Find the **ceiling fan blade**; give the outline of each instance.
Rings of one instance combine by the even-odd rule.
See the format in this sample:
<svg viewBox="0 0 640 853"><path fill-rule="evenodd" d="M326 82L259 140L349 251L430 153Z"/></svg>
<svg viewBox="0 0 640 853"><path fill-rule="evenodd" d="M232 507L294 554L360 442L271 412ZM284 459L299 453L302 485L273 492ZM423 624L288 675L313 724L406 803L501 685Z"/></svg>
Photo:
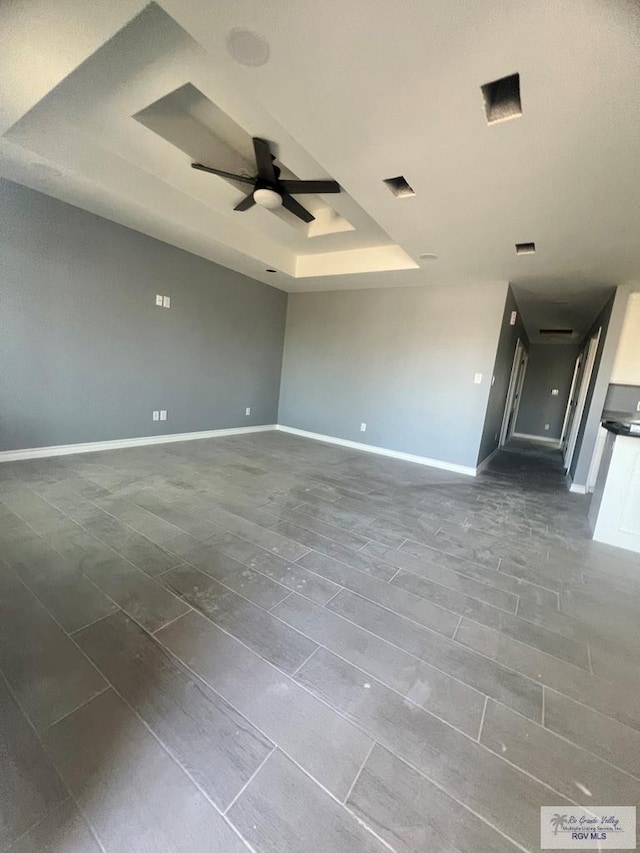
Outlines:
<svg viewBox="0 0 640 853"><path fill-rule="evenodd" d="M269 144L267 141L260 138L253 138L253 142L259 178L268 183L272 184L276 183L277 177L273 163L274 157L271 152Z"/></svg>
<svg viewBox="0 0 640 853"><path fill-rule="evenodd" d="M337 193L341 192L340 186L336 181L330 180L280 180L279 185L287 192L291 194L318 193Z"/></svg>
<svg viewBox="0 0 640 853"><path fill-rule="evenodd" d="M314 221L315 217L290 195L284 192L282 196L283 202L283 206L292 213L302 220L307 223Z"/></svg>
<svg viewBox="0 0 640 853"><path fill-rule="evenodd" d="M255 205L255 201L253 197L253 192L249 194L234 207L234 211L244 211L250 208Z"/></svg>
<svg viewBox="0 0 640 853"><path fill-rule="evenodd" d="M199 163L191 163L192 168L213 174L225 178L247 184L255 185L255 179L248 177L249 176L238 175L221 170L216 169L212 167L209 167Z"/></svg>

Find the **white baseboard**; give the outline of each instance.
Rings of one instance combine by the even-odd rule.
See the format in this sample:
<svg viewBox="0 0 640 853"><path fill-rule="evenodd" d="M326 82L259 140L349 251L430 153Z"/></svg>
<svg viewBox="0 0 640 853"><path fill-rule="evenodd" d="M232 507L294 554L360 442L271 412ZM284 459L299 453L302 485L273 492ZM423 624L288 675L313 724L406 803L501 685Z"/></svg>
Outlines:
<svg viewBox="0 0 640 853"><path fill-rule="evenodd" d="M587 494L587 488L585 485L581 485L573 482L570 486L569 491L573 493L583 494Z"/></svg>
<svg viewBox="0 0 640 853"><path fill-rule="evenodd" d="M497 455L501 448L498 446L483 460L476 467L476 474L480 473L489 463L493 457Z"/></svg>
<svg viewBox="0 0 640 853"><path fill-rule="evenodd" d="M481 470L491 457L486 458L478 469L444 461L402 452L281 425L271 424L165 435L148 436L105 441L0 451L0 463L7 462L128 448L245 434L277 430L299 436L413 463L476 477L477 470Z"/></svg>
<svg viewBox="0 0 640 853"><path fill-rule="evenodd" d="M476 476L476 468L406 453L376 446L303 430L278 424L275 429L302 437L333 444L409 462L450 471L470 476Z"/></svg>
<svg viewBox="0 0 640 853"><path fill-rule="evenodd" d="M513 432L511 437L516 438L520 438L542 443L554 445L559 448L560 446L560 440L556 438L549 438L531 434L526 434Z"/></svg>
<svg viewBox="0 0 640 853"><path fill-rule="evenodd" d="M196 432L140 437L107 441L44 447L5 451L0 451L0 462L15 461L108 450L138 447L143 446L237 435L276 430L277 426L273 424L202 431Z"/></svg>

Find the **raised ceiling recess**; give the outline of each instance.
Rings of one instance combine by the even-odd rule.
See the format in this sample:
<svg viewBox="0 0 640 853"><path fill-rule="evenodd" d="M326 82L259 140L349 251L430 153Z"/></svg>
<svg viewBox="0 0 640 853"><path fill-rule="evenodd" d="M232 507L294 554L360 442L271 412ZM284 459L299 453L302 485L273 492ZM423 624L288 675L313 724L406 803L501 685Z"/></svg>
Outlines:
<svg viewBox="0 0 640 853"><path fill-rule="evenodd" d="M160 7L152 3L80 65L5 134L7 141L34 156L53 160L62 175L53 194L127 224L257 278L266 278L265 269L271 263L287 277L298 278L418 268L418 264L385 233L307 152L255 101L239 98L234 86L206 51ZM225 47L244 65L261 65L268 53L259 38L231 31ZM279 179L271 186L259 179L267 161ZM215 166L218 174L208 176L193 170L192 163ZM281 192L282 205L267 209L277 192ZM264 190L262 204L254 203L253 190ZM321 181L301 187L299 178ZM256 164L256 140L260 140L260 161Z"/></svg>

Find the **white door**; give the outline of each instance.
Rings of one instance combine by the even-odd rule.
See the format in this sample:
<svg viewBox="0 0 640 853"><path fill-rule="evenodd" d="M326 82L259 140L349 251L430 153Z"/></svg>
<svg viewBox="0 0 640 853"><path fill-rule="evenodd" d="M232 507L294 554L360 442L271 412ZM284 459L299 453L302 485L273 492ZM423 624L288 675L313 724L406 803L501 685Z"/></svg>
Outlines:
<svg viewBox="0 0 640 853"><path fill-rule="evenodd" d="M571 421L564 457L564 465L566 471L570 469L576 445L578 434L584 411L589 387L593 371L602 328L589 341L576 404Z"/></svg>
<svg viewBox="0 0 640 853"><path fill-rule="evenodd" d="M528 356L520 339L518 339L516 346L505 407L500 435L499 446L503 446L509 439L515 427L517 415Z"/></svg>
<svg viewBox="0 0 640 853"><path fill-rule="evenodd" d="M576 360L563 424L560 441L561 448L564 456L576 406L580 383L581 368L583 364L584 354L582 351L578 356Z"/></svg>

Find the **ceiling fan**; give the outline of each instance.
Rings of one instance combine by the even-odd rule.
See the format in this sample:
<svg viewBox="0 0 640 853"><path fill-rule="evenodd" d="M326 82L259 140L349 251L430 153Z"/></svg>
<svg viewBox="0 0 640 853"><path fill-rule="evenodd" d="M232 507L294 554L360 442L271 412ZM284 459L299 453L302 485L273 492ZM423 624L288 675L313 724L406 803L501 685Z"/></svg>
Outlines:
<svg viewBox="0 0 640 853"><path fill-rule="evenodd" d="M275 157L271 152L269 143L261 138L253 137L253 143L258 173L255 177L234 174L198 163L192 163L192 168L213 174L242 183L252 185L253 189L233 210L244 211L256 204L268 209L275 209L282 206L308 224L316 218L293 197L294 194L339 193L341 189L338 183L332 180L298 180L280 179L281 169L274 164Z"/></svg>

